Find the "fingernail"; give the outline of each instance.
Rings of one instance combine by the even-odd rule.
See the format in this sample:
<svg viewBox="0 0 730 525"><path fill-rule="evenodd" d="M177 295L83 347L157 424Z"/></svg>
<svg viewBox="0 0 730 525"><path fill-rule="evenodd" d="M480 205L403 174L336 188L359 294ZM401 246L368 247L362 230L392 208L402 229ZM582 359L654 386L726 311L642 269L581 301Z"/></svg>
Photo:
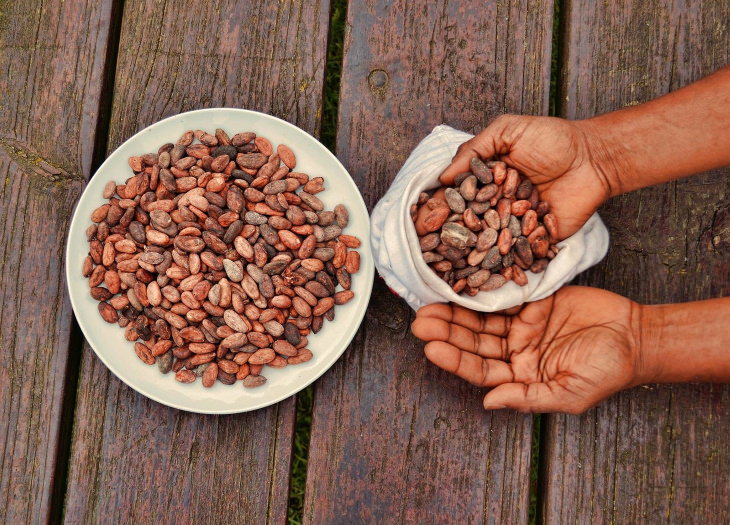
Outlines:
<svg viewBox="0 0 730 525"><path fill-rule="evenodd" d="M507 408L506 405L486 405L484 406L485 410L494 410L503 409Z"/></svg>

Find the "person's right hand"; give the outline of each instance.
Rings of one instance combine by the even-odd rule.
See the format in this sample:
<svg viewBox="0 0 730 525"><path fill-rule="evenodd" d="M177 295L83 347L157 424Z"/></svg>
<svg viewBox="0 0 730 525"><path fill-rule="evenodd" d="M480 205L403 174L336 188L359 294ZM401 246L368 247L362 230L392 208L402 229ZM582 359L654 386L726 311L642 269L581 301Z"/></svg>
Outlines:
<svg viewBox="0 0 730 525"><path fill-rule="evenodd" d="M595 155L591 148L601 148L601 141L591 135L581 122L549 117L505 115L498 118L479 134L460 146L451 164L440 177L442 184L451 185L456 175L469 170L470 160L477 155L485 161L497 156L509 166L516 168L526 176L537 186L541 199L549 202L552 213L558 218L559 240L564 239L576 232L597 209L615 190L612 186L612 176L595 162Z"/></svg>

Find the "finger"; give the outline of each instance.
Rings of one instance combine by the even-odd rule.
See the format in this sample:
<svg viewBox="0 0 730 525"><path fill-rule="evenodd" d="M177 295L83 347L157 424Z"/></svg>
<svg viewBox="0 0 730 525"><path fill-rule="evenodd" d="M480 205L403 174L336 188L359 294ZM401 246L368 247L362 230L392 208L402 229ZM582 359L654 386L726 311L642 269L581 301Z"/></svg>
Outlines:
<svg viewBox="0 0 730 525"><path fill-rule="evenodd" d="M441 341L434 341L425 345L424 350L426 357L435 365L462 378L471 383L478 386L493 386L512 381L514 377L511 366L503 361L483 358L471 353L463 351L451 344Z"/></svg>
<svg viewBox="0 0 730 525"><path fill-rule="evenodd" d="M523 309L524 305L525 304L520 304L522 305L516 305L516 306L495 312L496 313L502 314L508 316L513 316L517 314Z"/></svg>
<svg viewBox="0 0 730 525"><path fill-rule="evenodd" d="M508 408L529 413L541 413L564 412L574 414L581 413L592 405L571 394L563 388L555 381L550 381L546 383L534 383L530 384L506 382L492 389L484 398L484 408L488 410Z"/></svg>
<svg viewBox="0 0 730 525"><path fill-rule="evenodd" d="M417 318L431 318L442 319L446 321L455 323L475 332L480 333L484 333L502 337L507 335L509 331L509 319L502 315L489 313L482 313L457 305L449 305L441 303L424 306L417 313Z"/></svg>
<svg viewBox="0 0 730 525"><path fill-rule="evenodd" d="M435 323L433 319L429 319L424 317L417 317L411 325L411 332L418 338L425 341L441 340L444 341L448 339L449 333L448 322L446 325L441 322Z"/></svg>
<svg viewBox="0 0 730 525"><path fill-rule="evenodd" d="M418 235L424 235L429 233L426 220L428 216L433 212L428 206L420 206L418 209L415 220L415 228ZM434 193L430 198L444 200L444 207L445 205L445 188L441 188Z"/></svg>
<svg viewBox="0 0 730 525"><path fill-rule="evenodd" d="M441 183L447 185L453 184L454 178L460 173L468 171L471 159L476 156L484 160L488 160L498 155L508 155L510 151L514 134L504 133L508 130L513 129L521 122L521 117L512 115L502 115L496 119L480 133L460 146L450 165L440 176Z"/></svg>
<svg viewBox="0 0 730 525"><path fill-rule="evenodd" d="M529 324L537 324L544 323L545 319L549 316L554 304L555 296L552 295L548 297L528 304L529 305L519 312L519 317L522 322Z"/></svg>
<svg viewBox="0 0 730 525"><path fill-rule="evenodd" d="M465 351L484 357L502 359L506 358L506 350L503 346L503 339L494 335L476 332L457 324L451 323L441 319L420 317L412 323L412 331L416 337L426 341L445 341Z"/></svg>
<svg viewBox="0 0 730 525"><path fill-rule="evenodd" d="M445 185L453 185L454 179L458 174L469 171L471 159L476 156L483 158L491 158L494 154L493 148L491 149L487 146L492 141L483 141L479 140L481 134L464 143L458 148L455 156L453 157L452 162L444 171L439 178L440 182Z"/></svg>
<svg viewBox="0 0 730 525"><path fill-rule="evenodd" d="M425 206L420 206L417 211L416 216L414 223L416 233L420 236L426 235L428 232L428 226L426 220L432 210Z"/></svg>
<svg viewBox="0 0 730 525"><path fill-rule="evenodd" d="M424 317L433 317L451 321L451 315L452 305L444 303L434 303L421 307L416 313L417 318Z"/></svg>
<svg viewBox="0 0 730 525"><path fill-rule="evenodd" d="M506 336L509 331L509 321L505 316L494 313L481 313L455 304L452 309L452 322L481 333L490 334L497 336Z"/></svg>
<svg viewBox="0 0 730 525"><path fill-rule="evenodd" d="M502 134L506 125L514 120L512 116L503 115L491 123L488 127L471 139L460 145L451 163L440 176L440 182L445 185L452 185L455 177L460 173L469 171L471 158L478 157L484 160L490 159L498 153L501 154L508 153L509 145L505 143Z"/></svg>

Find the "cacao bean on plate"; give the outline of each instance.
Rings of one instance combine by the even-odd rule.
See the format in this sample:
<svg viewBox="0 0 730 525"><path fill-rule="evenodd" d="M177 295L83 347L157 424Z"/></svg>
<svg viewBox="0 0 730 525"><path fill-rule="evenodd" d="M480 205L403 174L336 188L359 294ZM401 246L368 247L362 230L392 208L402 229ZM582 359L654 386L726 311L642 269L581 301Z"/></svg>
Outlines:
<svg viewBox="0 0 730 525"><path fill-rule="evenodd" d="M335 309L352 301L351 275L359 271L361 239L343 232L350 222L346 205L338 204L331 212L317 195L325 191L326 179L292 171L297 165L296 153L285 144L272 145L271 141L252 132L229 133L219 128L213 132L187 130L176 142L160 146L157 151L129 158L131 173L123 184L111 180L102 188L105 201L91 213L91 226L85 231L90 249L81 269L103 320L123 327L137 357L148 365L157 363L160 373L174 372L177 382L193 383L201 376L203 387L211 387L218 381L230 385L240 380L248 389L264 385L266 367L280 368L309 361L313 357L304 335L321 330L325 320L335 320ZM436 249L442 242L438 232L451 211L445 201L434 202L427 223L434 233L421 243L425 252ZM465 253L447 245L449 255L464 275L477 271L466 265ZM455 212L464 213L466 206L462 193L452 188L448 195ZM476 233L466 230L465 242L469 247L477 243ZM474 175L464 187L467 196L476 191ZM489 178L490 169L478 165L480 182ZM472 228L482 220L470 213Z"/></svg>

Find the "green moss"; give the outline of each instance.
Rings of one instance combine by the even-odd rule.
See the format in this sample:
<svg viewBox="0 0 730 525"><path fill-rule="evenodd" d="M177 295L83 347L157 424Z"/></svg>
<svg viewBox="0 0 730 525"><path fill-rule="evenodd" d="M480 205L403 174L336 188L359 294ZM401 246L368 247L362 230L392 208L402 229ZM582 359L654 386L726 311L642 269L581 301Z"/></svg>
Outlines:
<svg viewBox="0 0 730 525"><path fill-rule="evenodd" d="M302 521L306 482L309 446L311 431L311 423L313 399L313 386L310 386L297 395L296 422L292 455L292 461L287 521L289 525L300 525Z"/></svg>
<svg viewBox="0 0 730 525"><path fill-rule="evenodd" d="M559 100L560 94L559 84L560 78L560 65L562 57L562 35L564 30L564 26L561 22L560 16L561 12L561 0L554 0L551 52L551 62L549 94L549 116L560 116L561 109Z"/></svg>
<svg viewBox="0 0 730 525"><path fill-rule="evenodd" d="M330 24L324 85L320 140L331 152L336 154L336 141L341 73L342 65L347 2L343 0L333 0L331 5ZM298 394L297 398L296 419L293 448L287 521L289 525L300 525L303 520L304 505L313 402L313 385ZM303 90L306 86L300 86Z"/></svg>
<svg viewBox="0 0 730 525"><path fill-rule="evenodd" d="M320 140L329 150L335 153L338 115L339 96L342 67L347 2L343 0L333 0L331 10L330 27L328 43L326 68L324 86L324 98Z"/></svg>
<svg viewBox="0 0 730 525"><path fill-rule="evenodd" d="M538 414L533 416L533 426L531 446L530 482L529 497L528 524L533 525L541 522L539 515L540 511L539 507L540 477L539 467L540 463L540 452L541 430L542 416Z"/></svg>

